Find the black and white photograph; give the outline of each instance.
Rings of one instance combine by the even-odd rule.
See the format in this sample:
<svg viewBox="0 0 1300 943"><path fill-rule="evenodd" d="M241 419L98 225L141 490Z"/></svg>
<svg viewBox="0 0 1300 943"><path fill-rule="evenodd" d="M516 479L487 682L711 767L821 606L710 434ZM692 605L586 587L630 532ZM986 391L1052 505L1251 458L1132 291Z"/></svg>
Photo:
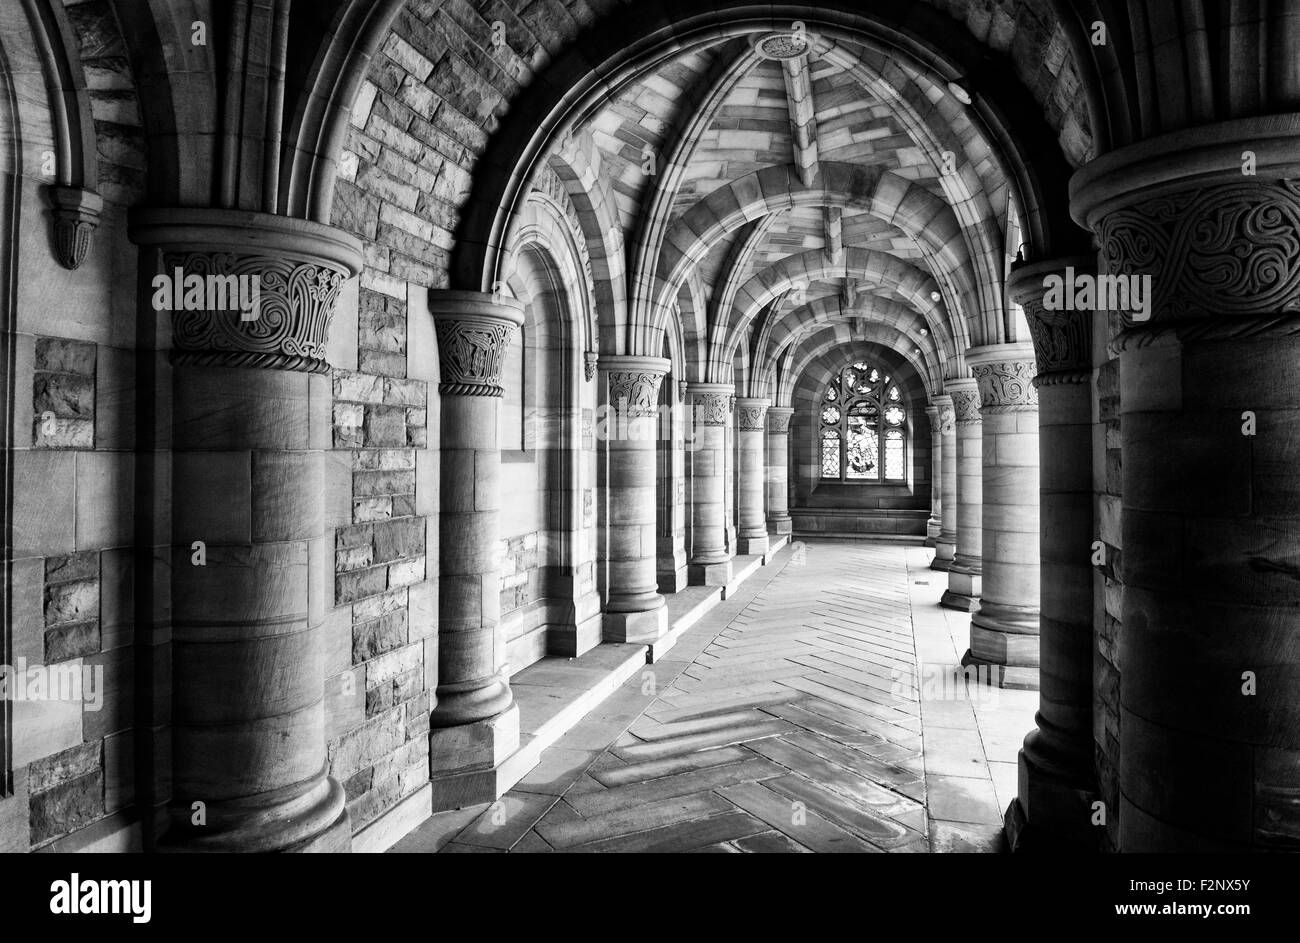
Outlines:
<svg viewBox="0 0 1300 943"><path fill-rule="evenodd" d="M1300 845L1300 0L0 0L0 531L0 863L28 883L5 892L4 913L55 927L197 930L246 894L285 897L329 929L331 886L354 899L424 886L453 915L457 874L505 905L515 884L597 887L650 899L706 881L748 908L832 870L885 916L941 901L1009 930L1039 907L1056 921L1243 932L1254 918L1294 916ZM833 866L786 858L707 868L682 854L910 854ZM233 853L372 854L372 859L247 859ZM517 856L620 853L626 865ZM515 854L471 866L426 855ZM368 919L411 918L396 901Z"/></svg>

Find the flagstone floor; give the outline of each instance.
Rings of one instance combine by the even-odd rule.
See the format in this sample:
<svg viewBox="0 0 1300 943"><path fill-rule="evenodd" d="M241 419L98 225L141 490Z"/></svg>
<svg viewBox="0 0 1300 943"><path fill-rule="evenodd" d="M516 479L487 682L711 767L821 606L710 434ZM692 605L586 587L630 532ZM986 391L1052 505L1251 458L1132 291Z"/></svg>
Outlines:
<svg viewBox="0 0 1300 943"><path fill-rule="evenodd" d="M968 639L969 616L938 607L947 575L927 569L933 550L900 544L829 540L794 543L686 633L666 656L629 681L543 755L537 767L497 802L435 815L392 848L397 852L639 852L929 852L1001 850L1000 818L1016 789L1016 752L1033 723L1038 694L965 683L956 673Z"/></svg>

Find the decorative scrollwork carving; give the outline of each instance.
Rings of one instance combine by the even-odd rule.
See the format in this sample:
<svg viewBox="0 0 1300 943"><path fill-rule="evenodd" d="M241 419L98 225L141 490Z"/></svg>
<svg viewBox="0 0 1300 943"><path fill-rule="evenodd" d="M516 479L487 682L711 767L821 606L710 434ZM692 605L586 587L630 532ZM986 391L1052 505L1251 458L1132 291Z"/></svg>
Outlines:
<svg viewBox="0 0 1300 943"><path fill-rule="evenodd" d="M599 358L597 353L593 351L586 351L584 354L584 374L587 381L593 380L596 376Z"/></svg>
<svg viewBox="0 0 1300 943"><path fill-rule="evenodd" d="M767 414L767 432L774 434L788 434L793 411L792 409L784 408L780 409L768 409Z"/></svg>
<svg viewBox="0 0 1300 943"><path fill-rule="evenodd" d="M325 358L328 330L343 283L348 276L343 270L312 261L224 252L195 251L163 253L165 268L170 273L179 269L185 276L254 277L258 280L259 303L257 317L245 321L239 309L190 309L173 311L173 362L271 368L320 373L330 370Z"/></svg>
<svg viewBox="0 0 1300 943"><path fill-rule="evenodd" d="M703 425L721 426L726 425L730 411L730 401L735 398L722 393L708 392L704 393L696 393L694 397L695 417L697 422Z"/></svg>
<svg viewBox="0 0 1300 943"><path fill-rule="evenodd" d="M653 417L657 415L659 390L664 374L655 371L609 371L609 404L628 418Z"/></svg>
<svg viewBox="0 0 1300 943"><path fill-rule="evenodd" d="M980 397L977 390L953 390L948 393L953 398L953 407L956 422L981 422L980 411Z"/></svg>
<svg viewBox="0 0 1300 943"><path fill-rule="evenodd" d="M1033 381L1036 371L1034 362L1023 360L980 363L973 366L972 371L979 386L980 402L984 412L1036 409L1038 404L1037 391Z"/></svg>
<svg viewBox="0 0 1300 943"><path fill-rule="evenodd" d="M767 411L767 406L740 406L738 412L738 429L745 431L763 431L765 427L765 415Z"/></svg>
<svg viewBox="0 0 1300 943"><path fill-rule="evenodd" d="M1300 180L1265 181L1261 180L1185 191L1125 207L1104 217L1096 229L1110 274L1151 275L1153 295L1150 321L1194 320L1219 316L1265 315L1300 311Z"/></svg>
<svg viewBox="0 0 1300 943"><path fill-rule="evenodd" d="M502 372L505 349L514 330L513 324L482 318L441 318L435 319L441 376L439 391L442 395L477 396L502 396L504 392L502 384Z"/></svg>

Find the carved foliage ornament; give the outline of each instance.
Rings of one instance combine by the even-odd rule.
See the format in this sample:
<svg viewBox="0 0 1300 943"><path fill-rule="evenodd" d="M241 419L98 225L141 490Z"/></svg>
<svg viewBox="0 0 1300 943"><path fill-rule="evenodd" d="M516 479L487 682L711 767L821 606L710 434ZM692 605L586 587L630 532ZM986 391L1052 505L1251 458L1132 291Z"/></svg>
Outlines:
<svg viewBox="0 0 1300 943"><path fill-rule="evenodd" d="M47 190L47 197L53 209L53 232L56 255L60 264L70 270L75 270L82 264L88 252L92 235L98 224L102 206L102 198L94 192L77 187L61 186L50 186Z"/></svg>
<svg viewBox="0 0 1300 943"><path fill-rule="evenodd" d="M730 402L732 398L726 394L718 393L696 393L694 400L696 421L703 425L719 426L726 425L730 409Z"/></svg>
<svg viewBox="0 0 1300 943"><path fill-rule="evenodd" d="M782 410L769 410L767 414L767 428L769 433L782 434L788 434L790 423L792 416L792 411Z"/></svg>
<svg viewBox="0 0 1300 943"><path fill-rule="evenodd" d="M486 319L477 320L435 319L441 376L439 392L443 395L478 396L503 396L504 390L501 382L505 349L514 330L513 324Z"/></svg>
<svg viewBox="0 0 1300 943"><path fill-rule="evenodd" d="M980 422L980 398L977 391L967 390L954 390L949 392L953 400L953 408L957 422Z"/></svg>
<svg viewBox="0 0 1300 943"><path fill-rule="evenodd" d="M1037 391L1033 381L1036 371L1034 361L1014 360L973 365L972 371L978 384L981 404L986 411L1002 411L1036 409L1038 404Z"/></svg>
<svg viewBox="0 0 1300 943"><path fill-rule="evenodd" d="M593 380L596 375L599 357L597 353L592 351L586 351L584 354L584 374L587 381Z"/></svg>
<svg viewBox="0 0 1300 943"><path fill-rule="evenodd" d="M646 371L610 371L608 375L609 389L609 404L625 416L632 418L653 417L657 415L659 386L665 374Z"/></svg>
<svg viewBox="0 0 1300 943"><path fill-rule="evenodd" d="M740 406L738 410L738 429L746 431L762 431L765 426L765 415L768 407L762 406Z"/></svg>
<svg viewBox="0 0 1300 943"><path fill-rule="evenodd" d="M248 320L237 307L211 309L186 304L173 311L173 362L284 369L323 374L331 368L325 360L329 326L346 273L341 269L318 263L287 258L200 251L163 254L165 274L182 271L187 282L193 274L205 279L256 278L258 289L257 317Z"/></svg>
<svg viewBox="0 0 1300 943"><path fill-rule="evenodd" d="M1300 311L1300 179L1220 185L1149 200L1107 215L1096 229L1110 274L1151 274L1154 297L1150 321L1191 320L1224 315L1264 315Z"/></svg>
<svg viewBox="0 0 1300 943"><path fill-rule="evenodd" d="M956 416L953 406L949 405L941 405L938 407L939 413L939 424L941 434L949 434L954 431Z"/></svg>

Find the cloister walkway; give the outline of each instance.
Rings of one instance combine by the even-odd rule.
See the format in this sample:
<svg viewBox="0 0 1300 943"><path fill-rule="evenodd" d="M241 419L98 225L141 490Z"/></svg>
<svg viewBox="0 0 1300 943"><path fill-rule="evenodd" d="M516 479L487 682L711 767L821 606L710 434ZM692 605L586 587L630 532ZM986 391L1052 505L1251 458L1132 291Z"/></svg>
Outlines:
<svg viewBox="0 0 1300 943"><path fill-rule="evenodd" d="M966 683L957 675L960 656L967 646L969 617L937 606L946 580L927 568L933 551L899 544L831 540L795 543L686 633L665 656L626 683L542 756L540 764L497 802L435 815L391 849L398 852L583 851L848 852L998 851L1001 847L1000 817L1016 791L1016 752L1033 723L1037 694Z"/></svg>

